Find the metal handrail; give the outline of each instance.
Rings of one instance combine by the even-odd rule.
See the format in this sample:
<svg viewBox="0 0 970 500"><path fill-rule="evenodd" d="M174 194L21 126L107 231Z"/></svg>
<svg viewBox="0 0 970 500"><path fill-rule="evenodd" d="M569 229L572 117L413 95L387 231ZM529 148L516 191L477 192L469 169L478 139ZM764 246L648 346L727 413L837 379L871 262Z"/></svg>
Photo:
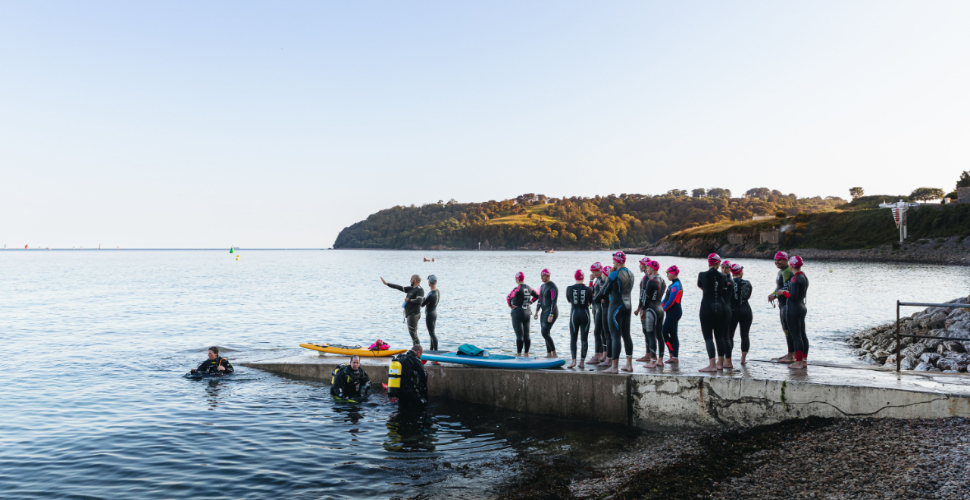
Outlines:
<svg viewBox="0 0 970 500"><path fill-rule="evenodd" d="M963 308L970 309L970 304L956 304L952 303L942 304L929 303L903 302L897 301L897 314L895 332L896 330L896 347L895 351L897 372L901 372L901 352L900 341L902 337L909 338L942 339L951 340L970 341L970 338L960 338L935 336L913 335L900 335L900 310L901 306L929 307Z"/></svg>

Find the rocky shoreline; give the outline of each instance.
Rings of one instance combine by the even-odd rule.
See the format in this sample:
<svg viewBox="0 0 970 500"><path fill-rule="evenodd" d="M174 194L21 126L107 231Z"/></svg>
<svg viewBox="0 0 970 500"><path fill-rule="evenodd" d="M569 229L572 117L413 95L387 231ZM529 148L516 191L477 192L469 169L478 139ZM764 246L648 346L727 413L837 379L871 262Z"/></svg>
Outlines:
<svg viewBox="0 0 970 500"><path fill-rule="evenodd" d="M908 242L898 245L886 245L865 249L839 250L825 250L809 248L799 248L785 249L790 254L798 255L807 260L847 261L864 262L896 262L959 265L970 265L970 238L955 237L923 239ZM770 259L779 248L775 245L760 244L752 241L744 244L735 245L718 238L698 238L682 241L666 238L637 252L649 255L661 255L704 258L710 253L717 253L726 258L761 258Z"/></svg>
<svg viewBox="0 0 970 500"><path fill-rule="evenodd" d="M950 340L952 338L970 338L970 309L931 307L900 319L900 333L907 335L922 335L947 337L942 339L926 339L902 338L900 342L901 356L900 369L907 370L953 373L966 372L970 362L970 341ZM846 340L849 345L858 349L857 354L867 363L896 369L896 348L895 323L889 323L852 334ZM947 303L966 304L970 303L970 297L961 297Z"/></svg>

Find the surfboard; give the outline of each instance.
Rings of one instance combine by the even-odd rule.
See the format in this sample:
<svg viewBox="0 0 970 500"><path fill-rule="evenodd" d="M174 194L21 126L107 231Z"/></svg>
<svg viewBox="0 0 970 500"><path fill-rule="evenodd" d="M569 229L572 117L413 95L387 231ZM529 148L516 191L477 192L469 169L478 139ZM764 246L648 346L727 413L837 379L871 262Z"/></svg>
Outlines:
<svg viewBox="0 0 970 500"><path fill-rule="evenodd" d="M408 349L395 349L376 351L365 349L360 346L347 346L333 345L325 343L321 344L303 343L300 347L326 353L346 355L357 355L361 357L386 357L404 353Z"/></svg>
<svg viewBox="0 0 970 500"><path fill-rule="evenodd" d="M453 363L473 366L512 369L546 369L565 365L565 360L557 358L531 358L503 355L491 354L487 356L459 356L456 352L427 351L422 355L421 360L436 361L442 363Z"/></svg>

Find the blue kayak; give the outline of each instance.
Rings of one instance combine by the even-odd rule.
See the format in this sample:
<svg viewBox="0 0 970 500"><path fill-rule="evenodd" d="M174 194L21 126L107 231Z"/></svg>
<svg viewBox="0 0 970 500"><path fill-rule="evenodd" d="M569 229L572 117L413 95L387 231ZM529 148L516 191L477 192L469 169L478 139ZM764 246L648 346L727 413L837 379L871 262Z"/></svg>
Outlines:
<svg viewBox="0 0 970 500"><path fill-rule="evenodd" d="M429 351L422 354L422 360L461 364L474 366L510 369L545 369L559 367L565 365L565 360L557 358L531 358L492 354L488 356L472 356L458 355L453 352Z"/></svg>

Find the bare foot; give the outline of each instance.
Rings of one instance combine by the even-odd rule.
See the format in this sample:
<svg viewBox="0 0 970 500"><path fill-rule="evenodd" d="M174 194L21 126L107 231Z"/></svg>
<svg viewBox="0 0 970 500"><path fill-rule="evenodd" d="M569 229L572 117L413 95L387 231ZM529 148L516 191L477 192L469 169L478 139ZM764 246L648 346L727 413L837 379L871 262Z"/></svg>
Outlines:
<svg viewBox="0 0 970 500"><path fill-rule="evenodd" d="M726 369L733 369L734 367L733 363L729 360L726 360L723 365L723 368Z"/></svg>
<svg viewBox="0 0 970 500"><path fill-rule="evenodd" d="M700 372L716 372L718 369L715 363L711 363L708 367L703 368L698 371Z"/></svg>
<svg viewBox="0 0 970 500"><path fill-rule="evenodd" d="M600 361L598 355L594 355L587 361L586 362L592 365L597 363Z"/></svg>
<svg viewBox="0 0 970 500"><path fill-rule="evenodd" d="M780 363L790 363L795 362L795 360L793 354L788 354L786 355L778 358L774 358L773 361Z"/></svg>
<svg viewBox="0 0 970 500"><path fill-rule="evenodd" d="M716 363L716 367L717 371L723 370L723 364L721 363Z"/></svg>
<svg viewBox="0 0 970 500"><path fill-rule="evenodd" d="M621 368L621 370L627 372L631 372L633 371L632 360L628 360L628 361L625 367Z"/></svg>
<svg viewBox="0 0 970 500"><path fill-rule="evenodd" d="M572 359L572 361L570 365L566 368L571 368L575 367L577 363L576 359Z"/></svg>
<svg viewBox="0 0 970 500"><path fill-rule="evenodd" d="M746 365L746 352L743 352L740 364L742 365Z"/></svg>
<svg viewBox="0 0 970 500"><path fill-rule="evenodd" d="M579 369L583 370L585 368L585 364L583 360L581 359L579 362Z"/></svg>
<svg viewBox="0 0 970 500"><path fill-rule="evenodd" d="M662 368L664 365L664 363L662 359L658 359L656 363L656 367L658 367Z"/></svg>
<svg viewBox="0 0 970 500"><path fill-rule="evenodd" d="M801 361L799 362L795 362L789 365L789 369L794 369L792 370L799 369L803 369L807 368L807 363L803 362L805 361Z"/></svg>
<svg viewBox="0 0 970 500"><path fill-rule="evenodd" d="M648 355L646 355L636 360L638 362L649 362L651 361L651 357Z"/></svg>
<svg viewBox="0 0 970 500"><path fill-rule="evenodd" d="M655 368L657 365L657 361L651 361L643 366L646 368Z"/></svg>
<svg viewBox="0 0 970 500"><path fill-rule="evenodd" d="M608 359L607 359L602 362L596 365L599 366L610 366L612 365L612 361Z"/></svg>
<svg viewBox="0 0 970 500"><path fill-rule="evenodd" d="M619 369L612 367L608 369L603 371L603 373L612 374L617 374Z"/></svg>
<svg viewBox="0 0 970 500"><path fill-rule="evenodd" d="M669 359L668 359L667 363L675 364L679 363L679 359L677 358L671 358Z"/></svg>

